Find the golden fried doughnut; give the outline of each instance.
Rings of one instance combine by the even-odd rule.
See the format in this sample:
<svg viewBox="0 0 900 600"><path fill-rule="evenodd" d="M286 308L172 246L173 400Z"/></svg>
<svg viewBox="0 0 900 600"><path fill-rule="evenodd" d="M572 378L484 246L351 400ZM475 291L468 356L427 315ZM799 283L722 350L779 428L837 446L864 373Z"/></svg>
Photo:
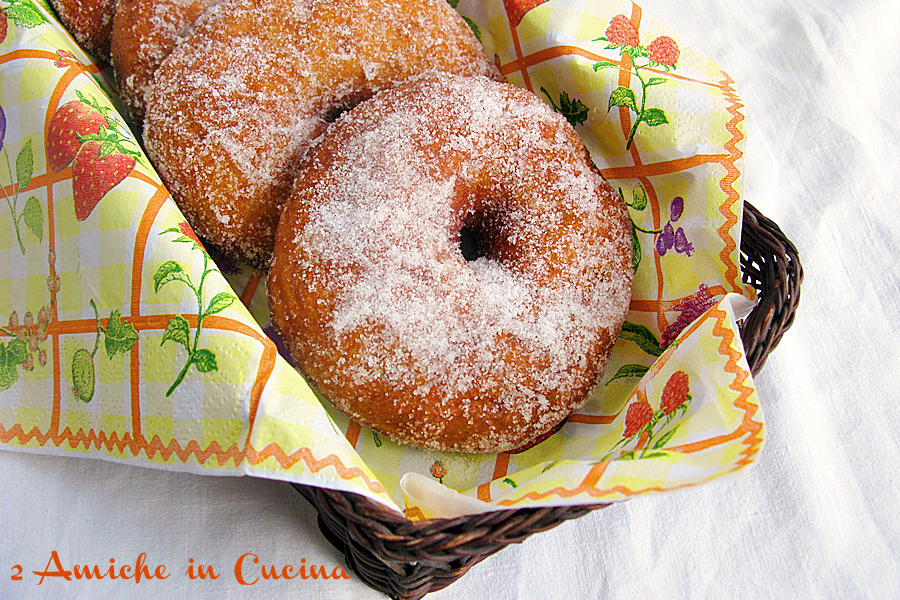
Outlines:
<svg viewBox="0 0 900 600"><path fill-rule="evenodd" d="M200 16L211 6L220 0L157 0L150 2L143 0L118 0L111 37L110 54L118 87L134 120L140 121L144 115L147 95L153 75L160 64L171 52L177 43L189 35Z"/></svg>
<svg viewBox="0 0 900 600"><path fill-rule="evenodd" d="M165 184L196 231L226 254L261 267L270 259L280 207L289 195L303 154L339 112L416 74L436 69L468 74L496 73L496 67L486 59L479 43L460 16L443 0L281 0L242 2L229 0L212 6L189 38L178 44L156 71L149 95L144 134L147 149Z"/></svg>
<svg viewBox="0 0 900 600"><path fill-rule="evenodd" d="M399 441L431 449L467 452L500 452L517 448L547 433L582 405L603 372L631 301L631 226L622 200L600 176L582 142L567 121L528 91L484 78L435 73L382 92L342 115L310 152L282 215L267 284L272 321L299 369L326 398L352 418Z"/></svg>
<svg viewBox="0 0 900 600"><path fill-rule="evenodd" d="M50 0L60 20L72 34L80 45L98 59L109 62L111 35L117 0Z"/></svg>

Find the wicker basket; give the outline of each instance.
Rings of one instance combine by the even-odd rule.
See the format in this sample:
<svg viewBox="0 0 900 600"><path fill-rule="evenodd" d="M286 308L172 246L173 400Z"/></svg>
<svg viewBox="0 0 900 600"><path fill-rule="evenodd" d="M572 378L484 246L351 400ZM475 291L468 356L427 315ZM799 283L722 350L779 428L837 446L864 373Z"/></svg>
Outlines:
<svg viewBox="0 0 900 600"><path fill-rule="evenodd" d="M412 522L359 495L308 486L294 485L317 510L319 526L325 537L345 555L348 566L368 585L397 599L413 600L450 585L475 564L512 543L521 542L532 534L550 529L567 520L577 518L606 505L520 509L453 518ZM793 321L803 275L796 248L784 235L778 226L745 202L741 249L742 279L757 290L760 302L740 326L750 369L756 375Z"/></svg>

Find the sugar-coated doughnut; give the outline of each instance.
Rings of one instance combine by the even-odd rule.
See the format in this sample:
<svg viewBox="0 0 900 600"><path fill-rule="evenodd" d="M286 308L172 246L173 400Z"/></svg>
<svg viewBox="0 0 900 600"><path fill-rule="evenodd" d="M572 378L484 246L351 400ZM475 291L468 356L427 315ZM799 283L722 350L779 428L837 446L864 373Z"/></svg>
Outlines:
<svg viewBox="0 0 900 600"><path fill-rule="evenodd" d="M312 142L341 111L418 73L441 69L464 74L489 74L497 71L462 18L443 0L228 0L211 7L189 37L177 45L158 68L152 81L144 124L144 140L149 154L170 192L198 234L230 256L258 266L266 266L271 253L280 207L289 195L300 159Z"/></svg>
<svg viewBox="0 0 900 600"><path fill-rule="evenodd" d="M116 10L117 0L50 0L60 20L75 38L79 45L100 60L109 61L110 55L110 44L114 15Z"/></svg>
<svg viewBox="0 0 900 600"><path fill-rule="evenodd" d="M579 137L564 118L526 90L484 78L439 74L424 76L382 93L342 115L310 152L283 212L267 282L272 321L299 369L328 400L357 421L402 442L432 449L468 452L499 452L517 448L551 430L583 403L605 368L629 306L632 280L630 223L622 200L601 177Z"/></svg>
<svg viewBox="0 0 900 600"><path fill-rule="evenodd" d="M151 2L144 0L118 0L110 42L110 56L119 90L133 119L139 122L143 117L146 105L146 99L154 73L161 63L171 52L176 44L188 36L203 13L220 0L155 0Z"/></svg>

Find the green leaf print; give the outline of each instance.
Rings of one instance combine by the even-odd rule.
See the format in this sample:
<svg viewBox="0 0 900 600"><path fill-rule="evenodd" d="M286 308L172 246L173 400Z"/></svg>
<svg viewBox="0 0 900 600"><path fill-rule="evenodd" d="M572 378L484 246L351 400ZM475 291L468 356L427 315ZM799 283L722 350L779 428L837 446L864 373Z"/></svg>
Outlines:
<svg viewBox="0 0 900 600"><path fill-rule="evenodd" d="M26 343L19 339L13 339L8 344L6 348L6 359L8 364L16 366L24 363L27 358L28 352Z"/></svg>
<svg viewBox="0 0 900 600"><path fill-rule="evenodd" d="M23 209L23 215L25 224L41 242L43 238L43 210L40 202L34 195L28 198Z"/></svg>
<svg viewBox="0 0 900 600"><path fill-rule="evenodd" d="M190 353L190 327L187 321L179 315L172 318L169 322L163 336L161 344L167 341L172 341L183 346Z"/></svg>
<svg viewBox="0 0 900 600"><path fill-rule="evenodd" d="M25 255L25 246L20 224L24 219L25 224L41 242L43 237L43 216L40 201L32 195L26 202L22 213L18 212L19 193L26 189L30 184L33 176L34 160L31 141L29 138L16 156L15 167L15 183L12 196L6 193L6 188L2 186L4 198L10 210L10 215L13 223L17 241L22 255ZM0 144L5 161L5 165L8 175L12 176L7 149L2 143L2 134L0 134ZM0 116L4 115L0 110Z"/></svg>
<svg viewBox="0 0 900 600"><path fill-rule="evenodd" d="M18 380L18 366L23 363L27 355L27 348L24 342L17 339L13 339L7 344L0 342L0 392L9 388Z"/></svg>
<svg viewBox="0 0 900 600"><path fill-rule="evenodd" d="M643 351L653 356L661 356L663 351L658 341L650 330L646 327L630 323L626 321L623 326L621 336L624 339L632 341Z"/></svg>
<svg viewBox="0 0 900 600"><path fill-rule="evenodd" d="M18 192L27 188L31 181L33 173L33 153L30 138L24 145L17 156L16 161L16 173L18 185Z"/></svg>
<svg viewBox="0 0 900 600"><path fill-rule="evenodd" d="M589 115L589 108L578 99L571 99L566 91L561 92L559 98L559 105L554 102L553 98L545 88L541 87L540 89L547 97L549 102L554 110L562 114L573 127L577 125L582 124L586 121Z"/></svg>
<svg viewBox="0 0 900 600"><path fill-rule="evenodd" d="M611 379L606 383L608 384L618 379L627 378L639 378L644 376L649 370L649 368L645 366L636 364L630 364L621 366Z"/></svg>
<svg viewBox="0 0 900 600"><path fill-rule="evenodd" d="M23 0L3 0L12 4L4 9L9 19L13 21L17 26L30 29L38 26L44 23L45 19L35 6L30 2Z"/></svg>
<svg viewBox="0 0 900 600"><path fill-rule="evenodd" d="M671 430L667 432L656 441L653 446L653 449L659 449L664 447L674 435L677 430L677 426Z"/></svg>
<svg viewBox="0 0 900 600"><path fill-rule="evenodd" d="M623 87L619 87L611 93L608 106L608 110L615 106L626 107L636 112L637 112L637 106L636 97L634 91L629 88Z"/></svg>
<svg viewBox="0 0 900 600"><path fill-rule="evenodd" d="M216 355L211 350L199 348L204 320L208 316L222 312L232 305L237 299L235 295L227 292L221 292L215 295L204 308L204 288L207 276L216 270L210 263L209 255L191 238L186 233L190 230L186 223L181 223L179 227L166 229L160 235L172 233L178 234L175 242L188 241L194 244L193 249L201 252L203 263L203 270L196 285L180 263L173 261L167 261L160 266L154 276L155 289L157 293L163 285L175 280L181 281L193 292L198 308L197 326L193 333L193 340L189 322L181 315L174 316L168 323L161 343L171 341L184 347L188 355L186 362L167 391L165 396L171 396L184 379L192 364L201 373L207 373L218 370Z"/></svg>
<svg viewBox="0 0 900 600"><path fill-rule="evenodd" d="M220 312L233 304L236 299L234 295L225 292L221 292L212 298L205 312L206 316Z"/></svg>
<svg viewBox="0 0 900 600"><path fill-rule="evenodd" d="M642 185L636 185L632 191L632 202L630 203L630 207L639 211L643 211L648 206L648 196L646 191ZM621 189L620 194L621 196Z"/></svg>
<svg viewBox="0 0 900 600"><path fill-rule="evenodd" d="M632 221L632 269L636 272L642 260L642 248L635 224Z"/></svg>
<svg viewBox="0 0 900 600"><path fill-rule="evenodd" d="M105 333L105 347L109 358L111 359L118 353L124 354L130 351L138 339L138 334L131 323L126 322L121 319L121 315L118 310L114 310L110 315Z"/></svg>
<svg viewBox="0 0 900 600"><path fill-rule="evenodd" d="M661 109L655 108L647 108L640 117L640 121L645 123L650 126L657 126L667 124L669 123L665 114Z"/></svg>
<svg viewBox="0 0 900 600"><path fill-rule="evenodd" d="M207 349L200 349L195 352L191 358L191 362L195 365L200 372L207 373L218 370L215 354Z"/></svg>
<svg viewBox="0 0 900 600"><path fill-rule="evenodd" d="M170 260L162 264L157 270L153 277L154 281L154 291L158 293L160 288L174 280L178 280L183 282L193 288L189 275L185 273L181 265L175 261Z"/></svg>

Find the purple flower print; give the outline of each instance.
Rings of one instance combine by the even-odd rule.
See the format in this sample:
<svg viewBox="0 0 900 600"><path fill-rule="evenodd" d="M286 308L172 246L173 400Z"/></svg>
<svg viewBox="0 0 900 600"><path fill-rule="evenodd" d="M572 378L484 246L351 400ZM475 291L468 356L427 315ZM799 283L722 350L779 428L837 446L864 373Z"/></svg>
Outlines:
<svg viewBox="0 0 900 600"><path fill-rule="evenodd" d="M684 229L680 227L675 231L674 242L674 248L676 252L683 254L689 257L694 250L693 245L688 241Z"/></svg>
<svg viewBox="0 0 900 600"><path fill-rule="evenodd" d="M707 284L701 284L696 294L685 299L675 306L673 309L679 313L678 318L666 328L662 335L661 348L667 348L685 328L704 313L711 307L715 305L717 301L709 292Z"/></svg>
<svg viewBox="0 0 900 600"><path fill-rule="evenodd" d="M675 232L671 224L672 223L667 223L664 227L661 233L657 236L656 247L657 253L661 256L665 255L667 251L673 248L675 244Z"/></svg>
<svg viewBox="0 0 900 600"><path fill-rule="evenodd" d="M677 196L670 201L669 208L669 220L659 229L644 229L637 224L634 219L630 217L632 228L632 266L636 272L643 257L643 250L637 234L642 233L655 236L655 251L660 256L665 256L667 252L673 250L677 253L690 257L695 250L684 229L673 224L683 216L685 208L685 201L683 197ZM644 211L648 206L648 194L640 183L631 190L632 202L627 201L624 191L619 187L619 195L628 208L635 211Z"/></svg>
<svg viewBox="0 0 900 600"><path fill-rule="evenodd" d="M682 227L674 228L672 223L679 220L683 214L684 208L684 200L682 196L677 196L670 201L669 213L670 217L668 222L659 233L656 242L656 250L659 256L664 256L669 250L674 249L677 253L685 255L689 257L695 251L693 246L687 238L685 231Z"/></svg>
<svg viewBox="0 0 900 600"><path fill-rule="evenodd" d="M670 203L670 207L669 211L670 217L670 221L678 221L683 214L684 206L684 199L680 196L676 196Z"/></svg>

